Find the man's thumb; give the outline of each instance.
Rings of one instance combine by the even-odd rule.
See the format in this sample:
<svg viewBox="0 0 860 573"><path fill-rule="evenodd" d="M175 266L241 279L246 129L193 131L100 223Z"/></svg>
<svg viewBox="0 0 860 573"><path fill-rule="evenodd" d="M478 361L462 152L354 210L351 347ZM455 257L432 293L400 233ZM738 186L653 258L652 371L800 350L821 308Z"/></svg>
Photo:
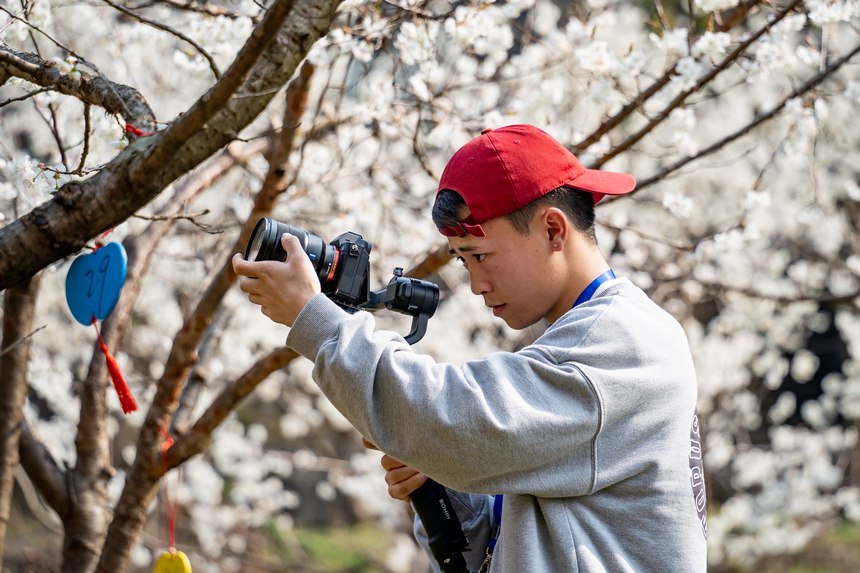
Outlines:
<svg viewBox="0 0 860 573"><path fill-rule="evenodd" d="M289 255L297 254L303 250L299 241L297 237L289 233L283 233L281 236L281 244L285 251Z"/></svg>

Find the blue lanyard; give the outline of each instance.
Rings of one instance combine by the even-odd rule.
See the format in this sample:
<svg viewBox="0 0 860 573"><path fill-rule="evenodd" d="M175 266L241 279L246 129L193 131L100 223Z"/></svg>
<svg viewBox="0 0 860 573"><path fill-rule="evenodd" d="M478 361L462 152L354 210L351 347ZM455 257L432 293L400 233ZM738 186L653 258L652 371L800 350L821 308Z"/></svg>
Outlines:
<svg viewBox="0 0 860 573"><path fill-rule="evenodd" d="M616 276L613 270L609 269L592 281L583 291L576 300L573 305L573 308L591 299L594 294L601 285L608 280L616 278Z"/></svg>
<svg viewBox="0 0 860 573"><path fill-rule="evenodd" d="M613 270L609 269L597 277L586 287L573 304L572 308L577 306L591 299L600 286L607 281L613 279L617 278ZM488 555L492 555L496 545L502 518L503 495L499 494L495 496L493 504L493 514L495 526L488 544Z"/></svg>
<svg viewBox="0 0 860 573"><path fill-rule="evenodd" d="M503 494L498 494L494 496L493 509L494 527L489 540L488 547L488 553L492 554L498 539L498 532L500 527L502 516Z"/></svg>

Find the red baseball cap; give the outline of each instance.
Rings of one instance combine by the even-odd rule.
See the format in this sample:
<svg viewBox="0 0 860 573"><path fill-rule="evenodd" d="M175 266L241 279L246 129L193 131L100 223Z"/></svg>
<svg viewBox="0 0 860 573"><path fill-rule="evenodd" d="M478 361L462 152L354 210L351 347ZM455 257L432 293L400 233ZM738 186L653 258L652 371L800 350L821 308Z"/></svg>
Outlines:
<svg viewBox="0 0 860 573"><path fill-rule="evenodd" d="M595 204L606 195L623 195L635 189L635 180L630 174L588 169L584 168L570 151L545 132L531 125L512 125L495 129L484 129L480 135L463 146L449 160L443 172L437 192L450 190L462 195L471 215L454 227L439 229L445 236L485 236L480 223L508 214L523 207L558 187L567 186L592 193Z"/></svg>

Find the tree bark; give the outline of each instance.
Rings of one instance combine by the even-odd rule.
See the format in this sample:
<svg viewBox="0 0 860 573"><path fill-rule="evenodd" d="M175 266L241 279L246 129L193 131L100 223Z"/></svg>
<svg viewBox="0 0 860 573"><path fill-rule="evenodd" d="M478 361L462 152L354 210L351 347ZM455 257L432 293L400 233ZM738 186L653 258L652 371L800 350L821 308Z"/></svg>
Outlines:
<svg viewBox="0 0 860 573"><path fill-rule="evenodd" d="M27 367L29 359L31 340L29 336L32 330L39 279L38 275L11 288L5 294L5 312L3 320L3 340L0 352L0 441L0 566L4 555L6 532L9 519L11 499L14 486L14 470L19 461L19 446L23 408L27 394Z"/></svg>

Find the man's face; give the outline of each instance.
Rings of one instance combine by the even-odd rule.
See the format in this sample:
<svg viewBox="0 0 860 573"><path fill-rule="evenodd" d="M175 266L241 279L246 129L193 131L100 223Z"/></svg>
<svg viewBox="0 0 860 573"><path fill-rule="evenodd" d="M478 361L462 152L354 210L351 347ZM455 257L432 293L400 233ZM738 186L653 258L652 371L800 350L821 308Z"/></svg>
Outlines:
<svg viewBox="0 0 860 573"><path fill-rule="evenodd" d="M555 309L557 305L558 289L553 283L553 274L548 260L552 252L548 238L540 229L536 218L528 235L517 232L506 217L500 217L481 224L486 236L448 237L450 253L462 261L469 274L472 293L483 297L485 304L492 309L494 315L501 318L513 329L525 328L544 318L551 320L557 318Z"/></svg>

